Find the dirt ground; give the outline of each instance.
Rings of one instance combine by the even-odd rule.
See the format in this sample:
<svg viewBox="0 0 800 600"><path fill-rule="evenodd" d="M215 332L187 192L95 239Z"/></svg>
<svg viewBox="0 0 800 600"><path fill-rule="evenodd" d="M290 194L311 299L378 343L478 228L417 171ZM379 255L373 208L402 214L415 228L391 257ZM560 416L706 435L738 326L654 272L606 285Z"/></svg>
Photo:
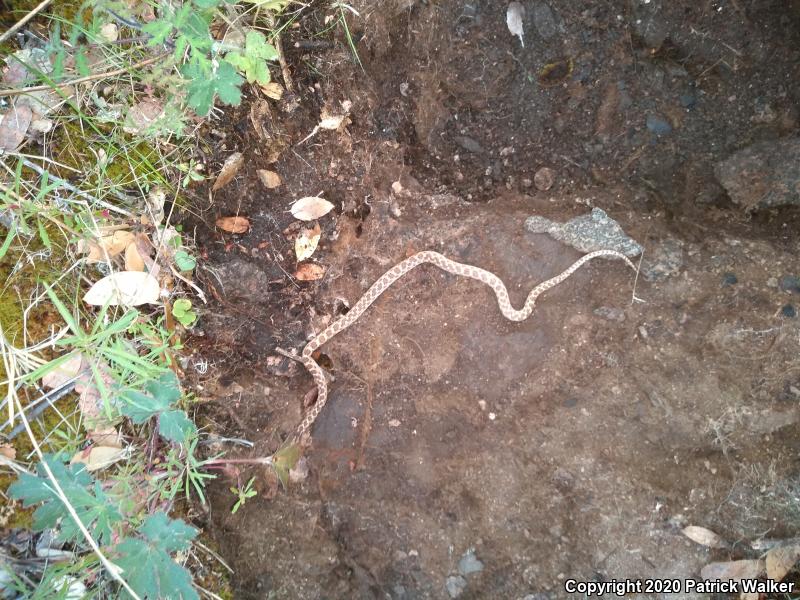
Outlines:
<svg viewBox="0 0 800 600"><path fill-rule="evenodd" d="M194 207L184 220L204 253L204 283L213 298L189 342L195 365L208 364L196 375L202 415L214 435L251 440L255 449L224 445L233 457L265 456L273 452L300 421L302 398L314 385L303 368L275 351L296 349L355 302L383 272L416 250L431 249L494 272L506 282L517 307L532 287L570 265L581 253L544 234L528 234L523 223L532 214L562 222L600 206L646 249L639 277L619 261L598 259L540 298L533 316L521 324L504 320L489 287L426 267L413 271L384 294L358 323L323 347L320 361L333 376L329 403L315 425L307 478L280 491L267 469L231 470L212 484L204 526L235 573L231 578L236 598L562 598L566 579L695 578L708 562L759 557L751 542L800 536L800 349L798 232L800 213L795 207L747 212L732 202L714 175L714 165L747 145L797 135L800 68L800 1L525 1L524 45L507 31L505 2L395 0L378 3L361 1L345 12L363 68L354 61L341 27L319 38L327 16L341 14L323 5L313 7L283 41L297 91L276 103L255 93L207 132L209 160L219 166L234 151L245 153L245 166L234 181ZM297 282L289 205L298 197L321 194L337 208L321 220L322 240L312 259L327 269L320 282ZM680 531L689 524L712 529L729 544L714 550L688 540ZM349 106L349 124L299 143L326 112L342 115ZM259 495L233 514L230 488L254 476ZM234 237L214 228L215 218L236 214L249 218L251 231ZM268 191L255 172L268 167L281 174L283 186ZM555 175L552 189L538 190L534 176L544 166Z"/></svg>

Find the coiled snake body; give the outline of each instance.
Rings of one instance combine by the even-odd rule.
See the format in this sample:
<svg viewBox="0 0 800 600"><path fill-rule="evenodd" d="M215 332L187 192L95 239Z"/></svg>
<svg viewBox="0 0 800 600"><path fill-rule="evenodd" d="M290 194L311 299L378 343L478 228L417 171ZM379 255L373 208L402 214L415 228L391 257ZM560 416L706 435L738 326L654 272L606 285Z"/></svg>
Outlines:
<svg viewBox="0 0 800 600"><path fill-rule="evenodd" d="M422 251L398 263L377 280L347 313L332 323L304 347L300 360L312 376L317 388L317 399L315 404L308 409L296 431L295 440L299 440L304 434L308 433L327 402L328 389L324 372L312 357L313 352L339 333L351 326L384 291L405 274L423 263L430 263L449 273L478 280L490 286L495 292L501 313L509 320L519 322L528 318L533 310L536 299L542 293L554 287L566 279L584 264L597 257L614 257L624 260L631 268L636 269L629 259L622 253L612 250L599 250L585 255L560 274L539 284L529 294L521 310L516 310L511 305L506 287L500 278L488 271L474 266L456 262L434 251Z"/></svg>

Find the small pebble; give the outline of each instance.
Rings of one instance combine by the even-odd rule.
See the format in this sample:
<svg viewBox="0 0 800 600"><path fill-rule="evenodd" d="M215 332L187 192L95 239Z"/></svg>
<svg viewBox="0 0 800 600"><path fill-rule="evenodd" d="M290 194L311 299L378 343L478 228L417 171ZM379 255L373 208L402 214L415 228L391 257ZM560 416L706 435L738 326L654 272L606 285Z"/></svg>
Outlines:
<svg viewBox="0 0 800 600"><path fill-rule="evenodd" d="M785 275L779 280L778 285L779 289L783 291L795 293L800 293L800 277L789 275Z"/></svg>
<svg viewBox="0 0 800 600"><path fill-rule="evenodd" d="M576 406L578 403L578 399L574 397L569 397L563 402L563 406L568 408L572 408Z"/></svg>
<svg viewBox="0 0 800 600"><path fill-rule="evenodd" d="M733 273L729 272L724 274L722 281L723 287L730 286L734 285L738 283L738 277Z"/></svg>
<svg viewBox="0 0 800 600"><path fill-rule="evenodd" d="M689 91L680 95L679 100L682 106L687 109L691 109L695 107L697 102L697 96L693 91Z"/></svg>
<svg viewBox="0 0 800 600"><path fill-rule="evenodd" d="M782 307L781 312L782 316L789 318L795 318L797 314L795 307L791 304L788 304Z"/></svg>
<svg viewBox="0 0 800 600"><path fill-rule="evenodd" d="M476 557L474 550L470 549L460 558L458 565L458 569L461 574L465 576L482 571L484 568L484 564Z"/></svg>
<svg viewBox="0 0 800 600"><path fill-rule="evenodd" d="M657 135L666 135L672 132L672 125L665 119L656 115L648 115L646 121L646 126L648 130Z"/></svg>
<svg viewBox="0 0 800 600"><path fill-rule="evenodd" d="M536 172L534 176L534 184L537 189L541 191L547 191L552 188L555 182L555 172L551 169L547 167L543 167Z"/></svg>
<svg viewBox="0 0 800 600"><path fill-rule="evenodd" d="M446 580L446 590L451 598L457 598L463 593L467 585L467 581L461 576L449 576Z"/></svg>

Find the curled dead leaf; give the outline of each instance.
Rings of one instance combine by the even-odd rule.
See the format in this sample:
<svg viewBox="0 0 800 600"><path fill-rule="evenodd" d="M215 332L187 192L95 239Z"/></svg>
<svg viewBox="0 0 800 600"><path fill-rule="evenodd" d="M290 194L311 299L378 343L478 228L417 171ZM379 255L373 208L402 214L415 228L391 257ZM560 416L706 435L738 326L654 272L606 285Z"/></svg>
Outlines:
<svg viewBox="0 0 800 600"><path fill-rule="evenodd" d="M319 264L306 262L299 264L294 274L295 278L301 281L312 281L321 279L325 273L325 267Z"/></svg>
<svg viewBox="0 0 800 600"><path fill-rule="evenodd" d="M88 290L83 299L88 304L96 306L112 305L137 306L148 303L153 304L158 303L160 295L160 287L158 282L151 274L137 271L119 271L105 277L98 281Z"/></svg>
<svg viewBox="0 0 800 600"><path fill-rule="evenodd" d="M297 219L304 221L310 221L320 218L330 212L334 206L331 202L319 197L304 197L294 202L290 209L293 216Z"/></svg>
<svg viewBox="0 0 800 600"><path fill-rule="evenodd" d="M111 446L101 446L93 445L86 449L79 452L71 459L70 464L84 464L87 471L96 471L109 466L114 463L125 457L127 451L123 449Z"/></svg>
<svg viewBox="0 0 800 600"><path fill-rule="evenodd" d="M106 262L106 257L112 258L125 250L129 244L133 242L135 237L130 231L120 230L112 233L111 235L103 236L99 239L91 240L79 240L77 248L79 252L88 252L86 259L89 263Z"/></svg>
<svg viewBox="0 0 800 600"><path fill-rule="evenodd" d="M757 578L763 574L765 569L765 564L763 560L737 560L739 561L719 562L710 563L702 568L700 572L701 577L705 580L730 580L753 579Z"/></svg>
<svg viewBox="0 0 800 600"><path fill-rule="evenodd" d="M523 22L525 13L525 9L521 3L513 1L508 4L506 19L509 32L513 35L518 36L522 47L524 47L524 35Z"/></svg>
<svg viewBox="0 0 800 600"><path fill-rule="evenodd" d="M310 257L317 248L321 234L321 229L317 223L313 228L309 228L303 229L295 240L295 252L298 261L302 261Z"/></svg>
<svg viewBox="0 0 800 600"><path fill-rule="evenodd" d="M247 218L239 216L231 216L227 217L221 217L216 220L216 226L225 231L230 233L241 234L247 232L250 227L250 223Z"/></svg>
<svg viewBox="0 0 800 600"><path fill-rule="evenodd" d="M282 98L284 91L281 85L276 82L271 82L260 86L265 95L270 98L275 100L279 100Z"/></svg>
<svg viewBox="0 0 800 600"><path fill-rule="evenodd" d="M135 241L129 244L125 250L125 269L128 271L145 271L145 264L138 250L137 242Z"/></svg>
<svg viewBox="0 0 800 600"><path fill-rule="evenodd" d="M220 189L229 183L236 175L244 162L244 158L242 153L236 152L228 157L225 161L219 174L212 187L212 193Z"/></svg>
<svg viewBox="0 0 800 600"><path fill-rule="evenodd" d="M767 553L765 558L767 578L778 582L783 580L785 576L789 573L800 560L800 545L792 545L788 546L779 546L772 549Z"/></svg>
<svg viewBox="0 0 800 600"><path fill-rule="evenodd" d="M64 385L78 375L82 367L83 358L81 353L76 353L65 361L43 376L41 382L43 387L47 389L55 389Z"/></svg>
<svg viewBox="0 0 800 600"><path fill-rule="evenodd" d="M273 171L261 169L257 171L258 178L264 186L269 189L273 189L279 187L282 182L279 174Z"/></svg>
<svg viewBox="0 0 800 600"><path fill-rule="evenodd" d="M23 141L30 125L33 115L32 110L27 106L16 106L11 108L3 115L0 124L0 150L14 151Z"/></svg>
<svg viewBox="0 0 800 600"><path fill-rule="evenodd" d="M128 110L123 127L123 131L132 134L140 134L144 133L164 116L164 108L163 103L155 99L146 99L134 105Z"/></svg>
<svg viewBox="0 0 800 600"><path fill-rule="evenodd" d="M321 129L331 130L335 130L339 128L347 115L337 115L335 116L327 116L322 118L318 126Z"/></svg>
<svg viewBox="0 0 800 600"><path fill-rule="evenodd" d="M712 531L702 527L690 525L684 528L682 532L686 537L699 544L711 548L722 548L726 547L724 540L718 535Z"/></svg>
<svg viewBox="0 0 800 600"><path fill-rule="evenodd" d="M16 451L14 447L9 444L0 444L0 455L12 460L16 459Z"/></svg>
<svg viewBox="0 0 800 600"><path fill-rule="evenodd" d="M87 434L88 439L92 441L95 446L101 446L121 448L123 447L121 434L112 426L102 426L95 429Z"/></svg>

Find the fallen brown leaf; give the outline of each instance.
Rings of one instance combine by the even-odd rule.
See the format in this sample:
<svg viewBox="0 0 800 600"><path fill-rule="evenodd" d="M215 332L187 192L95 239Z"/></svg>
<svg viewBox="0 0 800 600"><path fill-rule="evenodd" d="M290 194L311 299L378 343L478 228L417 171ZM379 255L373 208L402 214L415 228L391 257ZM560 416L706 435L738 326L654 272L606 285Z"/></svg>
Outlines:
<svg viewBox="0 0 800 600"><path fill-rule="evenodd" d="M294 202L290 209L293 216L297 219L304 221L311 221L322 217L329 213L335 207L332 203L320 197L304 197Z"/></svg>
<svg viewBox="0 0 800 600"><path fill-rule="evenodd" d="M238 152L229 156L225 161L219 174L212 187L212 193L220 189L229 183L236 175L244 162L243 154Z"/></svg>
<svg viewBox="0 0 800 600"><path fill-rule="evenodd" d="M33 114L31 109L27 106L19 106L11 108L4 114L0 123L0 150L14 151L24 140L32 119Z"/></svg>
<svg viewBox="0 0 800 600"><path fill-rule="evenodd" d="M690 525L684 528L682 532L684 535L693 541L701 545L712 548L723 548L727 546L719 535L708 529L702 527Z"/></svg>
<svg viewBox="0 0 800 600"><path fill-rule="evenodd" d="M792 545L788 546L779 546L770 550L765 557L767 577L777 582L781 581L794 567L800 559L800 545Z"/></svg>
<svg viewBox="0 0 800 600"><path fill-rule="evenodd" d="M284 91L281 85L276 82L271 82L264 85L260 86L265 95L270 98L275 100L279 100L282 98Z"/></svg>
<svg viewBox="0 0 800 600"><path fill-rule="evenodd" d="M317 247L321 236L321 230L319 224L317 224L312 228L303 229L295 240L295 251L297 260L300 261L307 259L313 254Z"/></svg>
<svg viewBox="0 0 800 600"><path fill-rule="evenodd" d="M14 447L9 444L2 444L0 447L0 455L12 460L16 459L16 451Z"/></svg>
<svg viewBox="0 0 800 600"><path fill-rule="evenodd" d="M83 358L81 353L77 353L55 368L44 375L41 381L43 387L47 389L53 389L58 388L65 384L77 375L80 371L82 367Z"/></svg>
<svg viewBox="0 0 800 600"><path fill-rule="evenodd" d="M702 568L700 572L701 577L705 580L731 580L752 579L757 578L762 575L765 569L765 564L763 560L737 560L739 561L721 562L710 563Z"/></svg>
<svg viewBox="0 0 800 600"><path fill-rule="evenodd" d="M250 223L247 218L239 216L231 216L227 217L221 217L216 220L216 226L225 231L232 233L239 234L247 232L250 227Z"/></svg>
<svg viewBox="0 0 800 600"><path fill-rule="evenodd" d="M102 446L122 448L122 437L115 427L109 426L103 426L91 431L87 435L88 439L92 441L97 446Z"/></svg>
<svg viewBox="0 0 800 600"><path fill-rule="evenodd" d="M325 273L325 268L320 264L306 262L299 264L294 274L295 278L301 281L312 281L321 279Z"/></svg>
<svg viewBox="0 0 800 600"><path fill-rule="evenodd" d="M107 304L111 306L138 306L144 304L155 304L159 302L161 288L157 280L151 274L137 271L119 271L105 277L96 282L85 294L83 300L88 304L96 306L103 306Z"/></svg>
<svg viewBox="0 0 800 600"><path fill-rule="evenodd" d="M145 265L144 261L139 253L137 242L134 241L125 248L125 269L128 271L145 271Z"/></svg>
<svg viewBox="0 0 800 600"><path fill-rule="evenodd" d="M282 182L279 174L273 171L265 170L261 169L256 172L261 182L266 188L271 189L276 188L280 186Z"/></svg>
<svg viewBox="0 0 800 600"><path fill-rule="evenodd" d="M71 459L70 464L86 464L86 471L96 471L111 465L124 457L126 453L125 449L109 446L101 446L93 445L86 449L79 452Z"/></svg>

